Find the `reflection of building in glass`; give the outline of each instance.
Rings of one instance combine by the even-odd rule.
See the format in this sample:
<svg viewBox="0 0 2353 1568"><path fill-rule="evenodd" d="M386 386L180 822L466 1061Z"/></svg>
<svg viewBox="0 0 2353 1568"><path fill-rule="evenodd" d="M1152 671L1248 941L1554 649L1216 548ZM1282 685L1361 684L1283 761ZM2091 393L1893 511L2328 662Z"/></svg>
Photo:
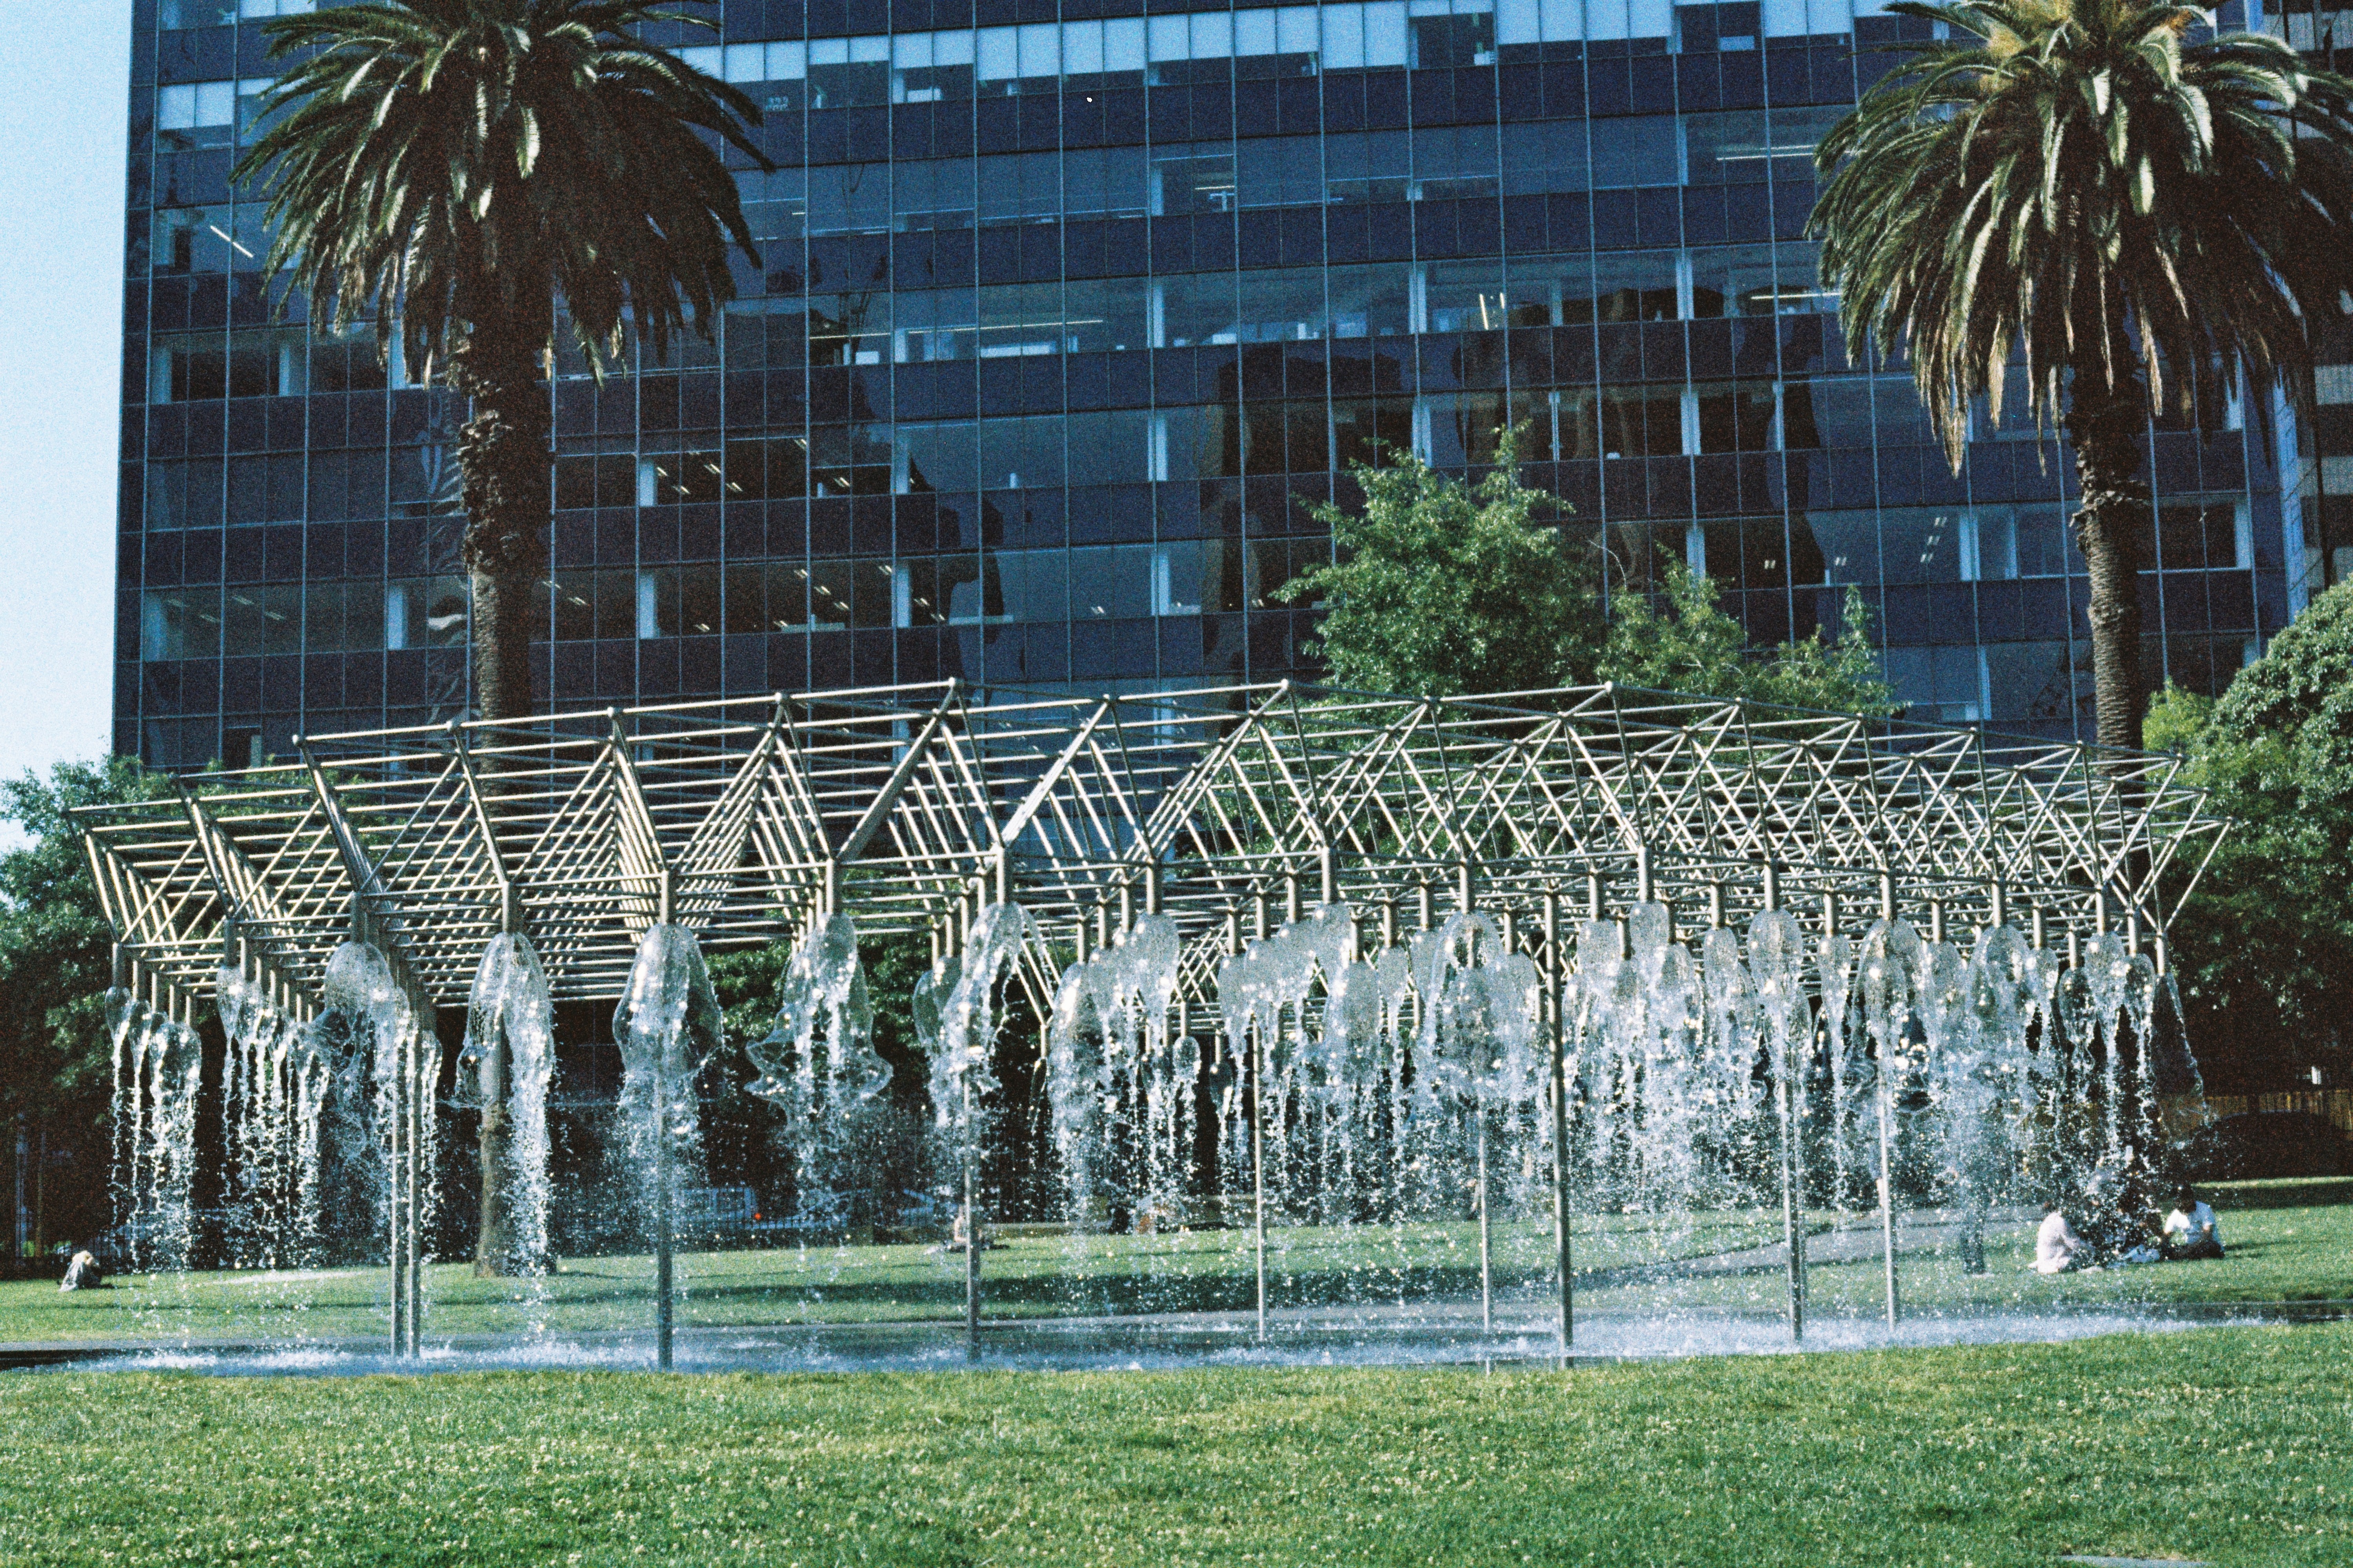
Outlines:
<svg viewBox="0 0 2353 1568"><path fill-rule="evenodd" d="M937 0L914 26L828 25L775 0L727 7L723 41L669 37L761 102L775 173L740 175L764 265L745 270L717 341L598 384L567 353L554 389L557 453L540 683L559 706L939 678L1137 689L1300 669L1312 616L1270 595L1329 548L1308 507L1354 494L1346 465L1391 447L1458 468L1490 459L1498 426L1519 424L1532 478L1560 491L1619 588L1647 588L1669 560L1704 564L1759 643L1809 632L1861 584L1886 636L1888 674L1918 716L2088 734L2089 650L2065 521L2068 461L2032 428L1984 426L1960 478L1946 468L1907 382L1849 363L1803 228L1813 198L1810 151L1899 24L1835 0L1675 6L1659 0L1396 0L1039 20ZM459 411L371 345L272 319L259 285L260 214L225 183L261 82L260 2L164 0L136 58L118 745L174 766L316 731L448 717L465 701L464 605L450 444ZM2153 667L2188 687L2215 689L2288 615L2327 559L2328 460L2299 467L2284 508L2274 446L2233 405L2151 431L2159 521L2147 591Z"/></svg>

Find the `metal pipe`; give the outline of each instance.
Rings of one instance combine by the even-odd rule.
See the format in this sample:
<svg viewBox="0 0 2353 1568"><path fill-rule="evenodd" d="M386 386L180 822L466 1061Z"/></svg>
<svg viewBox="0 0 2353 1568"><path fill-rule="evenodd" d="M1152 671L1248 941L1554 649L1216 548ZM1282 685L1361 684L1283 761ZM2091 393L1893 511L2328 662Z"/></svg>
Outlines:
<svg viewBox="0 0 2353 1568"><path fill-rule="evenodd" d="M673 1364L674 1295L674 1251L670 1116L666 1049L659 1054L653 1077L653 1111L655 1171L656 1313L657 1367L669 1372Z"/></svg>
<svg viewBox="0 0 2353 1568"><path fill-rule="evenodd" d="M400 1041L377 1041L376 1049L394 1053L390 1103L386 1108L388 1129L387 1261L390 1282L389 1353L396 1359L404 1355L406 1340L406 1279L402 1245L402 1204L405 1187L402 1178L402 1163L407 1121L406 1112L406 1076L399 1057Z"/></svg>
<svg viewBox="0 0 2353 1568"><path fill-rule="evenodd" d="M1897 1326L1900 1311L1893 1161L1894 1140L1892 1105L1896 1051L1894 1040L1879 1041L1880 1058L1876 1065L1876 1106L1879 1139L1878 1192L1882 1230L1885 1320L1890 1331ZM1891 1020L1891 1029L1900 1027Z"/></svg>
<svg viewBox="0 0 2353 1568"><path fill-rule="evenodd" d="M1784 1016L1778 1026L1784 1036L1784 1055L1776 1076L1776 1098L1781 1133L1781 1171L1787 1268L1788 1316L1792 1340L1800 1342L1804 1335L1806 1280L1804 1223L1803 1163L1798 1123L1801 1087L1791 1082L1799 1068L1799 1045L1790 1035L1791 1006L1788 999L1782 998ZM1764 910L1778 910L1781 900L1778 867L1769 860L1763 865L1762 893ZM1810 1042L1810 1025L1805 1037Z"/></svg>
<svg viewBox="0 0 2353 1568"><path fill-rule="evenodd" d="M1492 1237L1488 1170L1487 1113L1483 1100L1474 1096L1473 1111L1475 1121L1477 1201L1480 1248L1480 1269L1482 1333L1491 1336L1493 1331L1492 1280Z"/></svg>
<svg viewBox="0 0 2353 1568"><path fill-rule="evenodd" d="M1339 901L1336 868L1336 856L1334 847L1327 843L1318 848L1318 861L1319 902L1327 907Z"/></svg>
<svg viewBox="0 0 2353 1568"><path fill-rule="evenodd" d="M1941 897L1930 899L1928 903L1929 923L1929 940L1932 944L1941 944L1946 941L1945 903Z"/></svg>
<svg viewBox="0 0 2353 1568"><path fill-rule="evenodd" d="M423 1205L421 1150L433 1086L426 1078L426 1041L428 1037L421 1027L411 1033L412 1072L409 1095L410 1114L406 1176L408 1194L406 1236L408 1280L406 1328L406 1353L413 1359L421 1354L421 1324L424 1309L422 1283L422 1238Z"/></svg>
<svg viewBox="0 0 2353 1568"><path fill-rule="evenodd" d="M1253 1025L1248 1028L1251 1042L1250 1077L1250 1106L1254 1204L1256 1337L1262 1342L1268 1337L1268 1305L1266 1254L1266 1192L1264 1164L1265 1140L1263 1090L1266 1068L1266 1054L1262 1026Z"/></svg>
<svg viewBox="0 0 2353 1568"><path fill-rule="evenodd" d="M1709 883L1707 892L1707 923L1710 929L1721 929L1725 921L1725 886L1719 880Z"/></svg>
<svg viewBox="0 0 2353 1568"><path fill-rule="evenodd" d="M977 1204L976 1152L968 1131L962 1160L962 1175L965 1229L966 1352L968 1360L978 1356L981 1322L983 1225ZM967 1071L962 1089L965 1129L976 1126L970 1075Z"/></svg>
<svg viewBox="0 0 2353 1568"><path fill-rule="evenodd" d="M1561 941L1560 900L1557 893L1546 892L1543 909L1546 999L1550 1035L1553 1151L1560 1352L1565 1358L1573 1345L1573 1297L1566 1058L1567 1021L1564 1015L1562 990L1565 977Z"/></svg>
<svg viewBox="0 0 2353 1568"><path fill-rule="evenodd" d="M1603 918L1604 900L1604 884L1602 876L1598 872L1588 872L1587 877L1587 917L1588 921L1598 921Z"/></svg>
<svg viewBox="0 0 2353 1568"><path fill-rule="evenodd" d="M1805 1329L1806 1276L1804 1240L1804 1198L1800 1186L1803 1174L1790 1063L1786 1056L1780 1071L1777 1076L1777 1096L1782 1136L1782 1180L1787 1265L1788 1318L1792 1342L1802 1342ZM1794 1042L1787 1048L1794 1055Z"/></svg>
<svg viewBox="0 0 2353 1568"><path fill-rule="evenodd" d="M1457 900L1459 911L1468 914L1473 908L1473 889L1472 868L1467 858L1457 866Z"/></svg>
<svg viewBox="0 0 2353 1568"><path fill-rule="evenodd" d="M1163 888L1162 868L1156 858L1145 862L1144 873L1145 912L1148 915L1159 915L1163 910Z"/></svg>
<svg viewBox="0 0 2353 1568"><path fill-rule="evenodd" d="M1653 878L1651 846L1646 842L1637 845L1635 855L1635 901L1639 903L1653 901Z"/></svg>
<svg viewBox="0 0 2353 1568"><path fill-rule="evenodd" d="M1303 917L1302 880L1298 873L1293 870L1286 872L1284 880L1285 891L1285 920L1287 923L1297 923Z"/></svg>
<svg viewBox="0 0 2353 1568"><path fill-rule="evenodd" d="M1880 873L1880 920L1892 923L1897 917L1897 906L1894 877L1891 871L1883 869Z"/></svg>

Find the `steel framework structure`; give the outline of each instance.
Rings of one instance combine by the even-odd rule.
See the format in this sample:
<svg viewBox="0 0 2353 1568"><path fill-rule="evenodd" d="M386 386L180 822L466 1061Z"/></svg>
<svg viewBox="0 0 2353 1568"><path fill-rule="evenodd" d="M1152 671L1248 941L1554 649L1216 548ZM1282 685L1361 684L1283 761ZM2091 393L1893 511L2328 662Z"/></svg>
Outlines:
<svg viewBox="0 0 2353 1568"><path fill-rule="evenodd" d="M461 1005L484 942L501 929L529 932L559 998L617 997L647 927L673 918L715 949L794 939L818 914L847 911L866 934L924 930L947 945L982 903L1021 902L1051 942L1084 952L1143 909L1176 918L1187 941L1179 996L1212 1019L1217 963L1243 931L1339 899L1388 929L1427 923L1438 899L1511 916L1515 939L1558 973L1562 904L1598 917L1655 899L1694 925L1785 904L1851 931L1895 913L1928 927L2030 920L2038 937L2116 929L2157 943L2225 830L2171 758L1607 686L1422 700L1276 683L1102 698L975 689L952 681L300 738L291 761L181 781L168 798L81 812L90 862L129 972L157 1000L191 1014L226 957L248 964L296 1013L311 1012L333 947L357 934L383 948L420 1003ZM1039 952L1029 977L1050 996L1050 953Z"/></svg>

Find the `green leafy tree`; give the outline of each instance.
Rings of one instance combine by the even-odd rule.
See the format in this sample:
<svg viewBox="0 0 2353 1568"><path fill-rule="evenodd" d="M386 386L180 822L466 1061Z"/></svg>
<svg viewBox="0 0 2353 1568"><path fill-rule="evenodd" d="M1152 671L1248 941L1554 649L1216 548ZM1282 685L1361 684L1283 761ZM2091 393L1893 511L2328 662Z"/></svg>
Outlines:
<svg viewBox="0 0 2353 1568"><path fill-rule="evenodd" d="M1942 5L1894 0L1890 12L1942 26L1948 37L1898 46L1912 57L1823 138L1815 155L1828 177L1813 216L1825 286L1839 290L1851 353L1908 354L1916 384L1957 469L1969 436L1972 400L1983 396L1999 420L2013 361L2021 358L2029 411L2063 427L2073 445L2082 499L2073 524L2088 569L2100 742L2135 745L2144 698L2136 575L2151 530L2149 491L2138 477L2150 413L2168 405L2211 412L2242 384L2257 405L2282 379L2301 396L2309 383L2308 321L2340 313L2340 293L2353 278L2353 81L2313 68L2280 40L2241 32L2203 37L2208 12L2138 0L2030 0Z"/></svg>
<svg viewBox="0 0 2353 1568"><path fill-rule="evenodd" d="M1556 496L1523 483L1516 471L1514 431L1499 432L1498 466L1475 482L1438 471L1410 454L1394 453L1388 466L1357 465L1355 472L1366 498L1361 512L1325 503L1314 514L1332 530L1340 560L1308 571L1277 592L1277 598L1324 603L1317 644L1336 686L1367 691L1440 696L1537 689L1604 679L1669 690L1868 714L1893 712L1859 592L1849 590L1842 631L1835 639L1802 638L1758 655L1746 648L1742 626L1721 609L1715 583L1675 563L1668 569L1663 609L1639 595L1620 594L1605 609L1591 557L1573 549L1552 521L1570 510Z"/></svg>
<svg viewBox="0 0 2353 1568"><path fill-rule="evenodd" d="M1743 626L1721 608L1716 583L1678 563L1668 566L1662 608L1639 595L1620 595L1611 603L1612 618L1599 668L1603 678L1640 687L1840 712L1884 716L1896 711L1870 636L1870 615L1858 589L1849 587L1839 636L1830 640L1817 636L1788 641L1761 654L1746 648Z"/></svg>
<svg viewBox="0 0 2353 1568"><path fill-rule="evenodd" d="M2257 1062L2267 1057L2353 1068L2339 1020L2353 996L2353 893L2346 871L2353 863L2353 585L2340 585L2321 595L2273 641L2263 658L2242 669L2219 701L2169 688L2153 703L2144 731L2148 748L2183 752L2188 781L2212 791L2212 808L2235 821L2175 923L2170 947L2196 1041Z"/></svg>
<svg viewBox="0 0 2353 1568"><path fill-rule="evenodd" d="M1556 496L1523 483L1517 470L1515 436L1503 433L1494 468L1473 483L1440 472L1409 453L1397 452L1384 467L1359 463L1353 470L1366 495L1361 511L1324 502L1314 514L1333 534L1339 560L1307 571L1275 592L1285 602L1323 601L1325 606L1315 646L1337 687L1426 697L1543 689L1590 679L1604 631L1597 572L1589 557L1573 551L1543 515L1568 510Z"/></svg>
<svg viewBox="0 0 2353 1568"><path fill-rule="evenodd" d="M656 359L689 326L707 340L733 289L729 243L760 261L719 142L769 168L744 129L760 116L745 95L635 35L679 15L632 0L382 0L277 18L267 25L271 59L290 62L263 103L267 128L232 174L266 191L274 239L266 264L337 325L372 317L380 352L396 339L421 380L438 372L472 407L456 447L467 521L460 552L469 573L473 711L485 720L522 719L532 711L530 645L552 500L549 388L559 307L592 368L618 353L631 331ZM485 1109L480 1138L483 1187L478 1271L512 1268L502 1177L509 1135L502 1109ZM485 1083L506 1081L504 1060L485 1062Z"/></svg>
<svg viewBox="0 0 2353 1568"><path fill-rule="evenodd" d="M0 784L0 820L16 826L26 841L0 856L0 1118L12 1127L19 1117L45 1131L52 1150L71 1155L71 1180L44 1184L44 1228L49 1239L90 1235L106 1220L110 1051L102 996L110 983L112 940L70 812L76 806L153 798L168 792L169 782L126 757L59 763L45 777L31 773Z"/></svg>

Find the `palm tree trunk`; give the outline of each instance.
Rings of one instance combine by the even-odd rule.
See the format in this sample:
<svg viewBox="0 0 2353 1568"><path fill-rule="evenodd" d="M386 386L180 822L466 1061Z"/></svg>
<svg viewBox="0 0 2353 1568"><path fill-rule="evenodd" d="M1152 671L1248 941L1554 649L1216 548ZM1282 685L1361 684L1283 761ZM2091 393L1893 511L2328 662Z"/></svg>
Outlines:
<svg viewBox="0 0 2353 1568"><path fill-rule="evenodd" d="M527 299L479 314L451 355L451 385L472 400L472 416L460 432L458 447L468 521L462 549L470 585L470 634L474 717L492 721L522 719L532 715L532 637L546 559L544 535L550 511L549 303ZM510 1190L512 1131L505 1097L512 1074L507 1044L501 1035L482 1061L479 1149L481 1191L475 1273L494 1276L538 1269L543 1259L515 1258ZM495 804L497 770L484 768L480 784Z"/></svg>
<svg viewBox="0 0 2353 1568"><path fill-rule="evenodd" d="M2079 371L2066 424L2079 474L2080 507L2072 519L2074 537L2086 560L2090 595L2088 612L2094 652L2097 740L2100 745L2137 750L2147 691L2141 664L2141 624L2137 576L2154 521L2148 487L2137 479L2147 423L2145 406L2132 380L2114 392L2094 386L2088 374Z"/></svg>

